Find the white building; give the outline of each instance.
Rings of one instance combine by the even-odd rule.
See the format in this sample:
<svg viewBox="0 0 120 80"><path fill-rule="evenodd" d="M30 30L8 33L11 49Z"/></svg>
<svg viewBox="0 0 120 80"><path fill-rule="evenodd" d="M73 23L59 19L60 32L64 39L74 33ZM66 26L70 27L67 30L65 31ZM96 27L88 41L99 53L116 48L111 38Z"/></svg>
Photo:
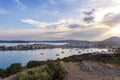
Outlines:
<svg viewBox="0 0 120 80"><path fill-rule="evenodd" d="M114 53L119 49L117 47L108 47L108 53Z"/></svg>

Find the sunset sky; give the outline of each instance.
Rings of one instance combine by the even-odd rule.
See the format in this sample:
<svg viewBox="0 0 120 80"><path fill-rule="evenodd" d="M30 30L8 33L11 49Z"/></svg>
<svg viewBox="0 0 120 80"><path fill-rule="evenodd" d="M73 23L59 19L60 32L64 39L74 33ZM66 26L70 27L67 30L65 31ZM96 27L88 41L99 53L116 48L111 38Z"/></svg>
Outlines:
<svg viewBox="0 0 120 80"><path fill-rule="evenodd" d="M69 39L82 40L102 40L109 37L114 36L120 36L120 0L0 0L0 40L65 40Z"/></svg>

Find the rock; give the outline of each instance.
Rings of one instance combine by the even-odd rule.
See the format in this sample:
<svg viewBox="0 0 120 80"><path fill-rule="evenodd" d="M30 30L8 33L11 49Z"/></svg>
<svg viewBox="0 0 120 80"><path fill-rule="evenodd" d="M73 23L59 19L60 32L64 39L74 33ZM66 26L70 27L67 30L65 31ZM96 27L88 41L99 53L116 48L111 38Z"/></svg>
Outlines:
<svg viewBox="0 0 120 80"><path fill-rule="evenodd" d="M114 69L108 66L106 66L100 63L92 62L76 62L72 63L73 62L69 63L65 63L63 64L64 66L64 68L67 74L66 73L66 77L65 80L120 80L120 71L117 71L117 69Z"/></svg>

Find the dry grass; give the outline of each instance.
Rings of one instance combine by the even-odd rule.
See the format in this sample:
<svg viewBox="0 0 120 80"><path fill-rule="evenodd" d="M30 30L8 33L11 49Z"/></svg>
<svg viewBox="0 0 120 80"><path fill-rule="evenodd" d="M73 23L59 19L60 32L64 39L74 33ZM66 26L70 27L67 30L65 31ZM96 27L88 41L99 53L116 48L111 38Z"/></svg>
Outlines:
<svg viewBox="0 0 120 80"><path fill-rule="evenodd" d="M120 68L120 66L116 65L117 64L113 64L105 63L107 64L102 64L109 67L110 67L114 69L116 68Z"/></svg>

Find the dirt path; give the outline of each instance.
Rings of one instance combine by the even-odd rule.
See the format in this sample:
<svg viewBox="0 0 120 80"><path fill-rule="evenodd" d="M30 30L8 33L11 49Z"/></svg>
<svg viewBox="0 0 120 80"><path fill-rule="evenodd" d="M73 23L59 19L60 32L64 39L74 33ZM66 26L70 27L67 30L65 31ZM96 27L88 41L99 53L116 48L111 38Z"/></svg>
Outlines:
<svg viewBox="0 0 120 80"><path fill-rule="evenodd" d="M61 64L64 68L66 73L65 78L64 80L120 80L120 68L112 68L106 65L94 62L73 62L75 63L71 62L67 63L61 62ZM0 79L1 80L13 80L13 79L16 75L17 74L13 75L4 79ZM30 70L32 69L27 69L29 70L23 71L25 72ZM40 68L39 66L38 68Z"/></svg>
<svg viewBox="0 0 120 80"><path fill-rule="evenodd" d="M66 72L66 76L65 80L120 80L120 70L118 69L114 69L107 66L103 65L99 63L91 62L82 62L78 63L64 63L64 67Z"/></svg>

